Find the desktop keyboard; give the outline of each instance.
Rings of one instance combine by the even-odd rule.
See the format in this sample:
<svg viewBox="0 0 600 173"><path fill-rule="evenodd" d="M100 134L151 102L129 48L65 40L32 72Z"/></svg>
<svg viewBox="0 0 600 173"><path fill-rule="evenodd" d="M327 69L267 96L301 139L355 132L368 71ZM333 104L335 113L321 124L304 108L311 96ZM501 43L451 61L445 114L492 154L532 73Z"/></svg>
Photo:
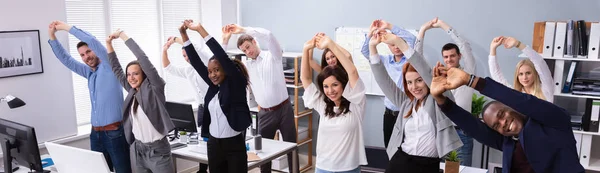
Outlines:
<svg viewBox="0 0 600 173"><path fill-rule="evenodd" d="M182 148L187 146L187 144L177 143L172 143L174 144L170 144L170 146L172 150Z"/></svg>

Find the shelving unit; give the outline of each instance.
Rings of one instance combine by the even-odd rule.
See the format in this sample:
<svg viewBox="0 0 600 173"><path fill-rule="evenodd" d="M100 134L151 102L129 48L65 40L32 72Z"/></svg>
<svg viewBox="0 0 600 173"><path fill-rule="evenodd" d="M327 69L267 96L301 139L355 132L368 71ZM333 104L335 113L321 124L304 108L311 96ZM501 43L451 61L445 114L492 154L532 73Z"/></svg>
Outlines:
<svg viewBox="0 0 600 173"><path fill-rule="evenodd" d="M301 97L304 89L300 83L299 75L300 63L302 53L288 52L283 52L283 61L285 68L288 64L292 66L293 72L293 84L286 82L286 86L288 90L288 94L291 95L290 100L293 105L293 109L295 122L296 132L297 137L296 142L299 148L303 148L306 147L308 151L307 152L306 165L302 166L304 160L300 157L300 171L304 172L312 168L313 168L313 159L312 155L313 149L312 145L313 141L313 130L312 126L313 118L312 109L305 108ZM245 57L245 54L241 51L237 49L232 50L227 50L228 55L237 59L242 60L242 57ZM307 126L300 126L299 122L301 118L305 118L309 121ZM258 107L251 107L250 110L252 112L258 113ZM301 133L301 129L306 129L306 134ZM287 172L289 169L285 168L279 171ZM307 136L302 139L300 138L304 135ZM287 160L282 160L282 162L287 162ZM292 60L293 62L288 61Z"/></svg>

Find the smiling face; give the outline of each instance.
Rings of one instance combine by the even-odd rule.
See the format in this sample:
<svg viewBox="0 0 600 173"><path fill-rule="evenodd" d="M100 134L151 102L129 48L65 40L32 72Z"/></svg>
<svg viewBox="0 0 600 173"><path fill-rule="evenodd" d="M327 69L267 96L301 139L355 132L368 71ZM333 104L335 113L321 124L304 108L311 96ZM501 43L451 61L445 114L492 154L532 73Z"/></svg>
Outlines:
<svg viewBox="0 0 600 173"><path fill-rule="evenodd" d="M208 67L208 75L211 81L214 85L218 85L222 83L225 78L225 74L219 62L215 59L211 59L209 62Z"/></svg>
<svg viewBox="0 0 600 173"><path fill-rule="evenodd" d="M518 70L518 76L517 76L520 83L526 88L527 88L533 85L535 77L534 74L533 70L534 70L531 66L527 65L522 65Z"/></svg>
<svg viewBox="0 0 600 173"><path fill-rule="evenodd" d="M461 58L460 54L457 53L456 49L449 49L451 50L446 50L442 51L443 60L447 67L453 67L458 68L459 66L459 62Z"/></svg>
<svg viewBox="0 0 600 173"><path fill-rule="evenodd" d="M327 51L325 54L325 59L328 65L332 66L337 64L338 62L337 57L331 52L333 51Z"/></svg>
<svg viewBox="0 0 600 173"><path fill-rule="evenodd" d="M342 94L344 89L342 83L338 80L337 80L335 76L328 76L323 82L323 90L325 95L331 100L335 103L339 103L341 102Z"/></svg>
<svg viewBox="0 0 600 173"><path fill-rule="evenodd" d="M491 102L489 106L484 110L483 119L486 125L501 134L505 136L517 136L523 128L525 120L525 116L515 111L509 107L499 102Z"/></svg>
<svg viewBox="0 0 600 173"><path fill-rule="evenodd" d="M406 84L408 90L417 100L421 100L423 98L428 94L429 90L429 89L426 84L422 77L416 72L412 71L408 71L405 76Z"/></svg>
<svg viewBox="0 0 600 173"><path fill-rule="evenodd" d="M131 87L135 89L138 89L145 78L145 77L141 68L139 65L140 64L136 64L130 63L127 68L127 80Z"/></svg>
<svg viewBox="0 0 600 173"><path fill-rule="evenodd" d="M83 45L78 48L78 53L79 53L81 57L83 62L87 65L92 68L96 68L98 65L100 61L98 57L95 54L87 45Z"/></svg>

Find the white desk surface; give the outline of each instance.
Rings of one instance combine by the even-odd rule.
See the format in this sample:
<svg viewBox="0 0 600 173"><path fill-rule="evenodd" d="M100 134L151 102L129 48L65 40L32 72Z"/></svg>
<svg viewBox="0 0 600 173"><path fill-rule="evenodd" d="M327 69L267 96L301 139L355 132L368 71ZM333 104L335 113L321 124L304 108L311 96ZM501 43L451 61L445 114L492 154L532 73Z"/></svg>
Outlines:
<svg viewBox="0 0 600 173"><path fill-rule="evenodd" d="M484 169L471 167L463 166L461 165L459 169L459 173L488 173L488 170ZM445 163L441 162L443 163L440 163L440 169L445 169Z"/></svg>
<svg viewBox="0 0 600 173"><path fill-rule="evenodd" d="M248 168L254 168L259 166L257 164L263 161L269 161L274 159L293 150L297 148L297 144L293 143L262 138L262 151L257 154L261 159L260 161L248 162ZM208 163L208 158L206 152L206 142L200 142L200 144L190 144L186 147L172 150L172 154L173 158L179 158L204 163ZM254 138L245 142L249 143L250 149L249 151L254 151ZM203 151L196 151L198 150L205 150Z"/></svg>

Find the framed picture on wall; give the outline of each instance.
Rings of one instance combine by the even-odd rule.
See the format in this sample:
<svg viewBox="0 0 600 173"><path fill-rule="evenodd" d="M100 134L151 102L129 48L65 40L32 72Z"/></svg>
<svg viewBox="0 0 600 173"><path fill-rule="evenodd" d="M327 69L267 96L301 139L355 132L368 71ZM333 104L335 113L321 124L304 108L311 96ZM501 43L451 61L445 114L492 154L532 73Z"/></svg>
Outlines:
<svg viewBox="0 0 600 173"><path fill-rule="evenodd" d="M43 73L43 66L41 52L39 30L21 30L19 31L0 31L0 78L10 77L33 74Z"/></svg>

